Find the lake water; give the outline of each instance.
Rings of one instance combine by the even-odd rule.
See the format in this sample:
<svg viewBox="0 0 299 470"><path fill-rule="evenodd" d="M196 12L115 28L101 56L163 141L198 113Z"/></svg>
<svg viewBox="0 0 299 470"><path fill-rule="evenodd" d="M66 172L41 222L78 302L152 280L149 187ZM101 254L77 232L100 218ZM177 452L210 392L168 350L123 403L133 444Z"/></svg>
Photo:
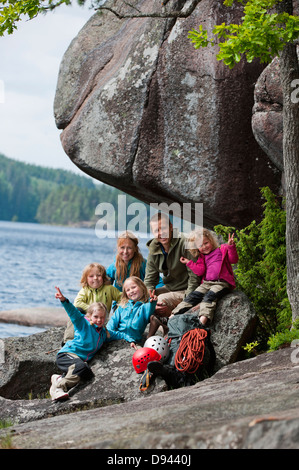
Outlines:
<svg viewBox="0 0 299 470"><path fill-rule="evenodd" d="M59 303L55 298L55 286L59 286L66 297L73 301L80 287L80 280L84 267L91 262L97 262L107 267L113 261L116 251L116 238L98 238L94 229L60 227L23 223L0 221L0 261L1 265L0 288L0 310L3 311L21 308L50 307L59 307ZM0 323L0 337L11 336L23 336L37 331L25 327ZM141 252L147 257L146 238L140 238L139 244Z"/></svg>

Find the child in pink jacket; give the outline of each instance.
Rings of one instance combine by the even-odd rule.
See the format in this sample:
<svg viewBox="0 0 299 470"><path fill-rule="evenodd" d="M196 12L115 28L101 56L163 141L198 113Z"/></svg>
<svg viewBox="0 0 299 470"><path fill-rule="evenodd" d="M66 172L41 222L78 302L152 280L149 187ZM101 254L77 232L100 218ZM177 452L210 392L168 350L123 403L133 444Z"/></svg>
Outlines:
<svg viewBox="0 0 299 470"><path fill-rule="evenodd" d="M217 302L221 297L235 288L235 283L232 265L238 262L238 256L234 240L234 234L229 236L228 243L218 246L218 242L210 231L202 228L199 232L195 232L190 240L195 243L196 248L199 252L199 256L196 262L183 257L179 260L185 264L198 276L202 277L202 281L200 286L186 297L172 312L172 314L184 313L192 307L194 311L200 309L199 315L201 323L204 325L208 322L212 321Z"/></svg>

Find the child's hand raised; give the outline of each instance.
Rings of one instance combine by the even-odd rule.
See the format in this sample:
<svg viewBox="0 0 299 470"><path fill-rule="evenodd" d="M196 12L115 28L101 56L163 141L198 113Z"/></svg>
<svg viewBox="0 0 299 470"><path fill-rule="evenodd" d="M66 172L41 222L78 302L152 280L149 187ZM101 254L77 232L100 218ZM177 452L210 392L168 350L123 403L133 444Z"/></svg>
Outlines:
<svg viewBox="0 0 299 470"><path fill-rule="evenodd" d="M59 288L55 286L55 288L57 291L55 294L55 298L61 300L59 301L64 302L66 299L61 292Z"/></svg>
<svg viewBox="0 0 299 470"><path fill-rule="evenodd" d="M180 257L180 262L184 264L187 264L189 261L190 260L184 257Z"/></svg>
<svg viewBox="0 0 299 470"><path fill-rule="evenodd" d="M155 290L151 291L152 290L149 290L150 302L157 301L157 297L155 293Z"/></svg>
<svg viewBox="0 0 299 470"><path fill-rule="evenodd" d="M235 243L234 238L234 232L231 236L229 233L228 241L228 245L233 245Z"/></svg>

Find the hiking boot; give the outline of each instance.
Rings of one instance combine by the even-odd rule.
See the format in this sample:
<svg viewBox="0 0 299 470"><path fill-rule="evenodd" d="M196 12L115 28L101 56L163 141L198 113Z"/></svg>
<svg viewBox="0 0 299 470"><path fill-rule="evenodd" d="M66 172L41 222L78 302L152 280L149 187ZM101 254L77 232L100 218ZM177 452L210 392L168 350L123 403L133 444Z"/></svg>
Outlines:
<svg viewBox="0 0 299 470"><path fill-rule="evenodd" d="M50 390L49 392L52 399L52 401L56 401L63 400L69 398L69 397L68 393L63 390L63 389L59 387L59 383L61 382L62 376L57 374L53 374L51 378L51 385Z"/></svg>
<svg viewBox="0 0 299 470"><path fill-rule="evenodd" d="M158 361L152 361L148 363L148 370L152 373L157 376L166 377L164 378L169 377L169 371L164 367L162 363Z"/></svg>
<svg viewBox="0 0 299 470"><path fill-rule="evenodd" d="M174 367L169 365L165 365L165 366L161 363L157 361L153 361L148 363L148 370L154 374L155 376L159 376L163 378L170 389L179 388L186 385L185 374L180 372Z"/></svg>

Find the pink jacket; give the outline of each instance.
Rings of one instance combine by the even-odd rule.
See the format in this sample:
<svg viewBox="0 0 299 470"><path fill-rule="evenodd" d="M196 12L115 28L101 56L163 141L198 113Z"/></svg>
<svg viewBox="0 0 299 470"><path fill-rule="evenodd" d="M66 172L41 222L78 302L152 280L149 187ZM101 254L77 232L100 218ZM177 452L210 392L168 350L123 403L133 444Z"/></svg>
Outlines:
<svg viewBox="0 0 299 470"><path fill-rule="evenodd" d="M235 244L232 245L224 244L220 246L220 248L222 255L222 261L220 270L217 278L223 280L229 283L233 290L236 286L232 267L231 265L238 262L238 256ZM200 255L197 261L195 262L191 260L185 265L190 268L196 275L202 277L202 281L206 280L205 279L205 275L206 269L204 255Z"/></svg>

